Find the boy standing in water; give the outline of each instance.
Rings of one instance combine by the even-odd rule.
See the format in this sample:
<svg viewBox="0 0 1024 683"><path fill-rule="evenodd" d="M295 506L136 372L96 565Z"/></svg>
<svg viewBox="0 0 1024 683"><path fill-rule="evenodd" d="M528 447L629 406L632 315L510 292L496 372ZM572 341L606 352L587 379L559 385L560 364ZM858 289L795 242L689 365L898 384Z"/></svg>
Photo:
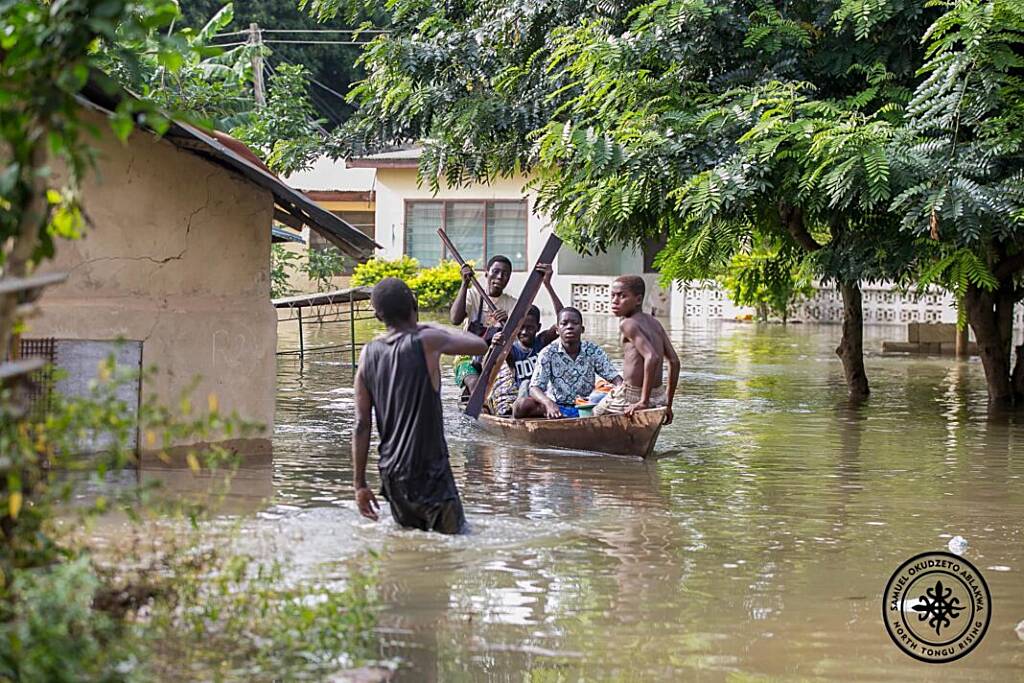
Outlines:
<svg viewBox="0 0 1024 683"><path fill-rule="evenodd" d="M461 533L466 525L463 510L451 470L445 437L440 392L440 354L479 355L487 350L483 339L467 332L451 331L418 324L418 312L414 296L406 284L397 278L386 278L375 286L371 298L376 315L387 327L386 335L370 342L363 349L355 381L356 425L352 440L355 497L360 514L376 521L379 506L366 481L366 469L370 439L371 411L375 413L380 440L379 461L382 494L388 501L394 518L399 525L449 534Z"/></svg>
<svg viewBox="0 0 1024 683"><path fill-rule="evenodd" d="M594 408L594 415L611 414L631 415L635 410L666 406L666 425L673 420L672 406L680 372L680 362L664 328L657 319L641 310L645 294L645 283L640 276L622 276L615 280L611 289L611 308L613 313L622 319L620 330L624 353L623 370L624 381ZM662 379L664 358L669 362L669 375L667 392Z"/></svg>

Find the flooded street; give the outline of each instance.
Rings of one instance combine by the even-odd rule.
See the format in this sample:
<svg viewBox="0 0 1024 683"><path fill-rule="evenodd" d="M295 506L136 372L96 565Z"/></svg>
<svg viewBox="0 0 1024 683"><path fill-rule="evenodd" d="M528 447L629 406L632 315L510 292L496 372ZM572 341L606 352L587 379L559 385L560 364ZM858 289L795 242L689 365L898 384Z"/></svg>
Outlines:
<svg viewBox="0 0 1024 683"><path fill-rule="evenodd" d="M871 355L866 363L874 394L864 408L847 407L840 363L834 355L839 326L761 326L726 323L673 331L683 366L674 424L662 431L655 461L537 451L497 442L460 414L448 372L444 393L451 461L474 533L458 539L399 530L386 512L378 524L358 517L352 497L349 440L353 428L352 373L345 355L279 361L277 421L270 502L241 506L247 525L286 559L286 568L298 574L323 570L340 578L370 550L378 554L382 657L400 659L399 680L822 680L840 678L859 680L1007 680L1023 678L1024 646L1013 627L1024 618L1024 424L986 421L984 383L980 362ZM957 534L969 541L965 555L983 574L991 588L993 617L985 641L965 659L939 666L919 663L898 650L883 628L881 596L888 578L903 561L922 551L944 549ZM903 328L867 329L866 347L875 352L882 338L902 338ZM611 351L617 347L606 323L591 325L587 334ZM377 486L375 444L371 456L371 486ZM283 325L281 347L291 345Z"/></svg>

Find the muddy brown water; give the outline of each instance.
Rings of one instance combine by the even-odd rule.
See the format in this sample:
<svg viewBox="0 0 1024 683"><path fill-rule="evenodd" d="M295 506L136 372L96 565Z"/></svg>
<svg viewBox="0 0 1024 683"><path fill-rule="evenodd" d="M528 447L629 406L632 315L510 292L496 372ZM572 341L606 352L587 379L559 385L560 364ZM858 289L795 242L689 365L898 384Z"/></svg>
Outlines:
<svg viewBox="0 0 1024 683"><path fill-rule="evenodd" d="M845 403L841 368L833 353L840 330L830 326L764 326L724 323L672 331L683 365L674 424L662 431L655 461L533 450L494 440L459 413L449 374L443 396L452 465L474 533L455 539L398 529L386 512L377 524L358 517L352 498L348 443L353 427L351 369L342 355L280 360L274 466L266 484L271 500L240 507L267 554L280 554L295 574L326 572L340 578L371 549L378 554L381 656L400 660L399 680L933 680L1016 680L1024 677L1024 645L1013 629L1024 617L1024 421L986 420L983 375L979 362L870 355L867 364L874 394L866 405L853 409ZM981 646L961 661L942 665L918 663L897 649L883 628L881 594L898 564L924 550L943 549L956 534L968 540L967 558L981 570L991 589L994 617ZM868 349L879 349L881 338L902 338L904 328L868 328ZM588 332L619 358L608 324L593 322ZM307 343L331 340L330 328L308 334Z"/></svg>

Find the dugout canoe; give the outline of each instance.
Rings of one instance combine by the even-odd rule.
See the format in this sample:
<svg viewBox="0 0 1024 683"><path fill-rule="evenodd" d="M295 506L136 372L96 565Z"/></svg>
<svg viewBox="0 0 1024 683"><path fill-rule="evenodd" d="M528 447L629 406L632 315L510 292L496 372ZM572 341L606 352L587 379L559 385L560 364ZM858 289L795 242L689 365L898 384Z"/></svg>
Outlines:
<svg viewBox="0 0 1024 683"><path fill-rule="evenodd" d="M645 458L651 455L663 424L665 413L665 408L654 408L636 412L633 416L617 415L555 419L531 419L519 420L482 414L477 418L484 429L515 441L542 447L633 456Z"/></svg>

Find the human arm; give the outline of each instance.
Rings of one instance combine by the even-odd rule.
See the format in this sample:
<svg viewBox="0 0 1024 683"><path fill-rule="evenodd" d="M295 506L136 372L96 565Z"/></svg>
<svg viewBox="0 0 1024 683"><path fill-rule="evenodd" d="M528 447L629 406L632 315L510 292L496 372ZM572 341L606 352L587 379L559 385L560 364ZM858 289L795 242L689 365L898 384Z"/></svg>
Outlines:
<svg viewBox="0 0 1024 683"><path fill-rule="evenodd" d="M481 337L466 331L456 329L428 326L420 326L420 338L426 352L435 358L443 354L448 355L482 355L487 351L488 345Z"/></svg>
<svg viewBox="0 0 1024 683"><path fill-rule="evenodd" d="M623 380L619 371L611 361L603 349L599 346L590 342L584 342L590 344L592 349L594 369L597 375L609 382L614 386L620 385Z"/></svg>
<svg viewBox="0 0 1024 683"><path fill-rule="evenodd" d="M549 295L553 305L556 319L564 307L563 303L560 299L551 282L553 271L553 264L538 263L536 266L537 271L543 273L543 283Z"/></svg>
<svg viewBox="0 0 1024 683"><path fill-rule="evenodd" d="M649 408L651 392L660 372L661 355L651 342L642 328L636 321L626 318L619 327L625 340L631 342L643 360L643 381L641 389L640 399L626 408L623 413L630 416L637 410Z"/></svg>
<svg viewBox="0 0 1024 683"><path fill-rule="evenodd" d="M357 505L361 515L376 521L378 517L379 506L374 495L367 485L366 472L370 441L372 400L362 375L363 362L360 362L360 369L355 376L355 396L356 421L351 443L353 466L353 483Z"/></svg>
<svg viewBox="0 0 1024 683"><path fill-rule="evenodd" d="M665 356L669 364L669 372L666 409L665 418L665 424L671 424L674 418L673 410L672 408L677 387L681 366L679 358L666 332L662 328L662 334L665 352Z"/></svg>
<svg viewBox="0 0 1024 683"><path fill-rule="evenodd" d="M561 411L555 402L542 390L538 386L530 386L530 396L543 405L545 410L545 417L552 419L561 417Z"/></svg>
<svg viewBox="0 0 1024 683"><path fill-rule="evenodd" d="M545 408L545 416L549 418L561 418L561 413L556 403L547 395L546 391L551 379L551 363L549 354L542 351L536 362L530 382L529 394Z"/></svg>
<svg viewBox="0 0 1024 683"><path fill-rule="evenodd" d="M541 341L543 346L550 344L558 337L557 320L560 313L564 306L557 293L551 284L551 278L553 271L553 266L549 264L538 263L536 267L537 271L544 273L544 278L543 282L550 296L555 312L555 317L556 323L547 329L540 331L537 336Z"/></svg>
<svg viewBox="0 0 1024 683"><path fill-rule="evenodd" d="M458 293L450 308L450 320L453 325L461 325L465 320L467 316L467 296L470 285L470 281L474 274L472 267L467 264L461 267L460 272L462 280Z"/></svg>

